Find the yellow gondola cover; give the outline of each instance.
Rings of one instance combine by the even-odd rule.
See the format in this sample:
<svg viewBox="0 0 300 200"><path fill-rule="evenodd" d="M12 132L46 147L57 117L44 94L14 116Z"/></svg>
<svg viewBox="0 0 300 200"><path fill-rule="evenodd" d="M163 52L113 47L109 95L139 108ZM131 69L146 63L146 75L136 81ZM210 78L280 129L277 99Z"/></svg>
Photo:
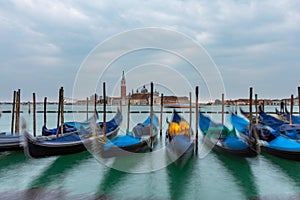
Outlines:
<svg viewBox="0 0 300 200"><path fill-rule="evenodd" d="M178 124L174 122L173 122L171 123L170 124L168 130L169 135L172 136L177 135L177 134L179 130L179 124Z"/></svg>
<svg viewBox="0 0 300 200"><path fill-rule="evenodd" d="M180 124L174 122L170 123L168 130L169 136L172 136L170 137L177 135L190 135L190 128L189 124L185 121L181 121L183 122L180 122Z"/></svg>
<svg viewBox="0 0 300 200"><path fill-rule="evenodd" d="M181 121L183 122L180 122L179 127L179 134L190 135L190 128L189 124L185 121Z"/></svg>

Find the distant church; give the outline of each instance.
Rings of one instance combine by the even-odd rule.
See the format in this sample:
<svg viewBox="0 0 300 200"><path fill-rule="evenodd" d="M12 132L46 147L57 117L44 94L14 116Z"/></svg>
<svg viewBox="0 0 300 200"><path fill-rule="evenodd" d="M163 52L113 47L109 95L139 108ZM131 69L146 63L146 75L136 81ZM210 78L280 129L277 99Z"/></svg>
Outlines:
<svg viewBox="0 0 300 200"><path fill-rule="evenodd" d="M120 89L120 96L118 97L108 97L108 104L111 105L118 105L122 104L123 106L128 104L128 100L130 97L130 104L133 105L141 105L145 106L150 104L150 93L148 89L147 90L146 85L142 85L144 86L140 89L140 92L137 88L136 91L132 90L132 92L127 95L126 89L126 85L125 72L123 71L122 73ZM166 96L164 96L164 104L174 104L182 102L186 102L185 103L189 102L187 97ZM160 105L161 99L160 95L159 97L159 92L155 89L154 88L153 101L154 105Z"/></svg>
<svg viewBox="0 0 300 200"><path fill-rule="evenodd" d="M134 93L133 89L132 91L127 97L126 92L126 82L124 70L122 73L120 93L121 93L120 99L122 103L122 105L127 105L128 101L128 97L129 99L130 97L131 105L149 105L150 101L150 94L147 89L145 85L143 87L139 93L138 88L135 93ZM155 90L154 95L154 104L159 103L160 103L159 93Z"/></svg>
<svg viewBox="0 0 300 200"><path fill-rule="evenodd" d="M122 73L120 89L120 96L118 97L107 97L107 101L108 105L118 105L122 104L123 106L128 104L128 100L130 97L130 104L133 105L141 105L145 106L150 104L150 93L144 84L140 91L137 88L136 91L132 90L132 92L127 95L126 94L126 82L124 70ZM188 97L184 96L183 97L171 96L164 96L163 99L164 104L176 104L183 103L187 104L189 101ZM154 105L160 105L161 101L161 96L160 98L159 93L154 87L153 100ZM96 99L98 98L98 94L94 94L89 98L89 103L93 103L95 99L95 95L96 95ZM74 103L82 105L87 103L87 100L78 100L78 101ZM102 96L100 96L99 101L100 102L101 102Z"/></svg>

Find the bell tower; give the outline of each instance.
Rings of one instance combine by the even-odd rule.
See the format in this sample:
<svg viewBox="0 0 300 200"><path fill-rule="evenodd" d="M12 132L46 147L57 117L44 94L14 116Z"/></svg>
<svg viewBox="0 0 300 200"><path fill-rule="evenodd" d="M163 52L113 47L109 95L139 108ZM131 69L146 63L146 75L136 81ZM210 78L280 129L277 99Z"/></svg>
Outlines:
<svg viewBox="0 0 300 200"><path fill-rule="evenodd" d="M121 84L121 98L123 102L125 101L126 97L126 83L124 71L123 71L122 75Z"/></svg>

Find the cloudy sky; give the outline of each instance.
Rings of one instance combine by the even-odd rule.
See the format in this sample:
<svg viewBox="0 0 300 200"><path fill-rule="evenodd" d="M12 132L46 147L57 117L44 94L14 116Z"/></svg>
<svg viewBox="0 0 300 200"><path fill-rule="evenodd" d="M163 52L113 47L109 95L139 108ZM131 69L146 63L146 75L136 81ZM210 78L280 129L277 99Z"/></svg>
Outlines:
<svg viewBox="0 0 300 200"><path fill-rule="evenodd" d="M300 82L300 38L300 1L283 1L275 2L270 0L260 1L223 0L217 1L177 1L173 0L159 1L54 1L32 1L28 0L0 1L0 63L1 69L0 92L0 101L12 100L12 91L21 88L23 100L30 100L32 92L36 92L38 100L42 100L45 95L51 100L57 100L59 86L64 86L66 96L71 98L74 94L74 87L80 78L81 83L90 78L79 75L86 73L81 69L90 64L90 56L96 56L102 50L101 55L94 61L93 66L97 61L97 81L107 81L109 94L115 95L119 93L119 81L123 70L125 70L129 92L138 88L152 80L162 87L159 89L171 94L188 95L187 88L192 88L196 85L200 85L200 91L206 90L204 97L211 90L205 85L211 77L205 77L205 72L200 72L203 76L198 79L189 63L182 56L177 54L185 48L182 40L173 42L171 37L162 34L153 46L173 45L170 51L148 49L140 51L131 51L127 54L120 55L120 45L131 44L139 40L151 41L150 34L145 33L137 37L132 37L128 40L111 40L125 32L129 32L133 30L154 27L176 32L183 35L204 48L206 52L218 69L228 99L243 98L248 97L248 88L252 85L255 93L264 98L284 98L296 93ZM114 59L109 66L103 62L105 55ZM73 98L81 98L89 94L78 91ZM107 41L111 42L109 47L103 53L103 46ZM89 88L87 80L83 88ZM174 50L179 50L174 53L170 52ZM90 88L95 89L94 84Z"/></svg>

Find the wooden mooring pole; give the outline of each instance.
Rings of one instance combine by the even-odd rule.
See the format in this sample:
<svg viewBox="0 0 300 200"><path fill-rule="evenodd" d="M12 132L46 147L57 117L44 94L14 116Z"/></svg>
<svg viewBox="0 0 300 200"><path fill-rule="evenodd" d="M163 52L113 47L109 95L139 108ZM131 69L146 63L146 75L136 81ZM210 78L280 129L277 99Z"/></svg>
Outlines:
<svg viewBox="0 0 300 200"><path fill-rule="evenodd" d="M15 131L18 135L19 134L19 130L20 116L20 97L21 91L22 90L18 89L16 97L16 116Z"/></svg>
<svg viewBox="0 0 300 200"><path fill-rule="evenodd" d="M58 108L57 122L56 137L58 137L59 129L60 120L61 112L61 88L59 89L59 93Z"/></svg>
<svg viewBox="0 0 300 200"><path fill-rule="evenodd" d="M249 118L250 122L249 127L249 140L250 140L252 132L252 119L253 121L252 116L252 105L253 93L253 89L254 88L250 87L250 91L249 102L249 113L250 117Z"/></svg>
<svg viewBox="0 0 300 200"><path fill-rule="evenodd" d="M224 125L224 103L225 105L224 98L224 93L222 93L222 125Z"/></svg>
<svg viewBox="0 0 300 200"><path fill-rule="evenodd" d="M44 127L47 127L47 97L44 97Z"/></svg>
<svg viewBox="0 0 300 200"><path fill-rule="evenodd" d="M162 135L162 128L163 114L163 98L164 96L162 92L161 96L160 109L160 138Z"/></svg>
<svg viewBox="0 0 300 200"><path fill-rule="evenodd" d="M150 84L150 92L151 90L150 97L150 151L152 151L153 140L152 136L153 128L153 86L154 88L153 83L152 81Z"/></svg>
<svg viewBox="0 0 300 200"><path fill-rule="evenodd" d="M103 101L104 99L103 106L103 135L106 140L106 84L107 83L103 82Z"/></svg>
<svg viewBox="0 0 300 200"><path fill-rule="evenodd" d="M127 126L126 133L129 133L130 127L130 98L129 96L128 101L127 116Z"/></svg>
<svg viewBox="0 0 300 200"><path fill-rule="evenodd" d="M255 120L256 124L258 124L258 96L259 95L255 94L255 111L256 113L255 117L256 115Z"/></svg>
<svg viewBox="0 0 300 200"><path fill-rule="evenodd" d="M35 93L32 94L33 102L33 136L36 137L36 102Z"/></svg>
<svg viewBox="0 0 300 200"><path fill-rule="evenodd" d="M12 110L12 114L11 127L11 134L15 133L14 132L14 124L15 120L14 122L15 118L15 113L16 101L16 97L17 93L18 92L14 91L13 96Z"/></svg>
<svg viewBox="0 0 300 200"><path fill-rule="evenodd" d="M64 90L62 86L61 88L61 127L60 125L61 129L61 133L63 136L64 132L64 128L63 130L64 126L63 127L64 123Z"/></svg>
<svg viewBox="0 0 300 200"><path fill-rule="evenodd" d="M298 87L298 112L300 118L300 87Z"/></svg>
<svg viewBox="0 0 300 200"><path fill-rule="evenodd" d="M95 92L94 97L94 115L96 121L97 118L97 95Z"/></svg>
<svg viewBox="0 0 300 200"><path fill-rule="evenodd" d="M293 112L294 98L293 93L291 96L290 109L290 124L293 124Z"/></svg>
<svg viewBox="0 0 300 200"><path fill-rule="evenodd" d="M88 114L89 100L87 96L86 101L86 120L88 120L89 114Z"/></svg>
<svg viewBox="0 0 300 200"><path fill-rule="evenodd" d="M195 153L198 154L198 131L199 111L198 102L199 88L197 85L195 91L196 103L195 101L196 105L196 110L195 115L196 113L195 122L195 133L196 131L195 140Z"/></svg>
<svg viewBox="0 0 300 200"><path fill-rule="evenodd" d="M191 127L192 124L192 94L193 93L189 92L189 111L190 115L189 116L189 123Z"/></svg>

